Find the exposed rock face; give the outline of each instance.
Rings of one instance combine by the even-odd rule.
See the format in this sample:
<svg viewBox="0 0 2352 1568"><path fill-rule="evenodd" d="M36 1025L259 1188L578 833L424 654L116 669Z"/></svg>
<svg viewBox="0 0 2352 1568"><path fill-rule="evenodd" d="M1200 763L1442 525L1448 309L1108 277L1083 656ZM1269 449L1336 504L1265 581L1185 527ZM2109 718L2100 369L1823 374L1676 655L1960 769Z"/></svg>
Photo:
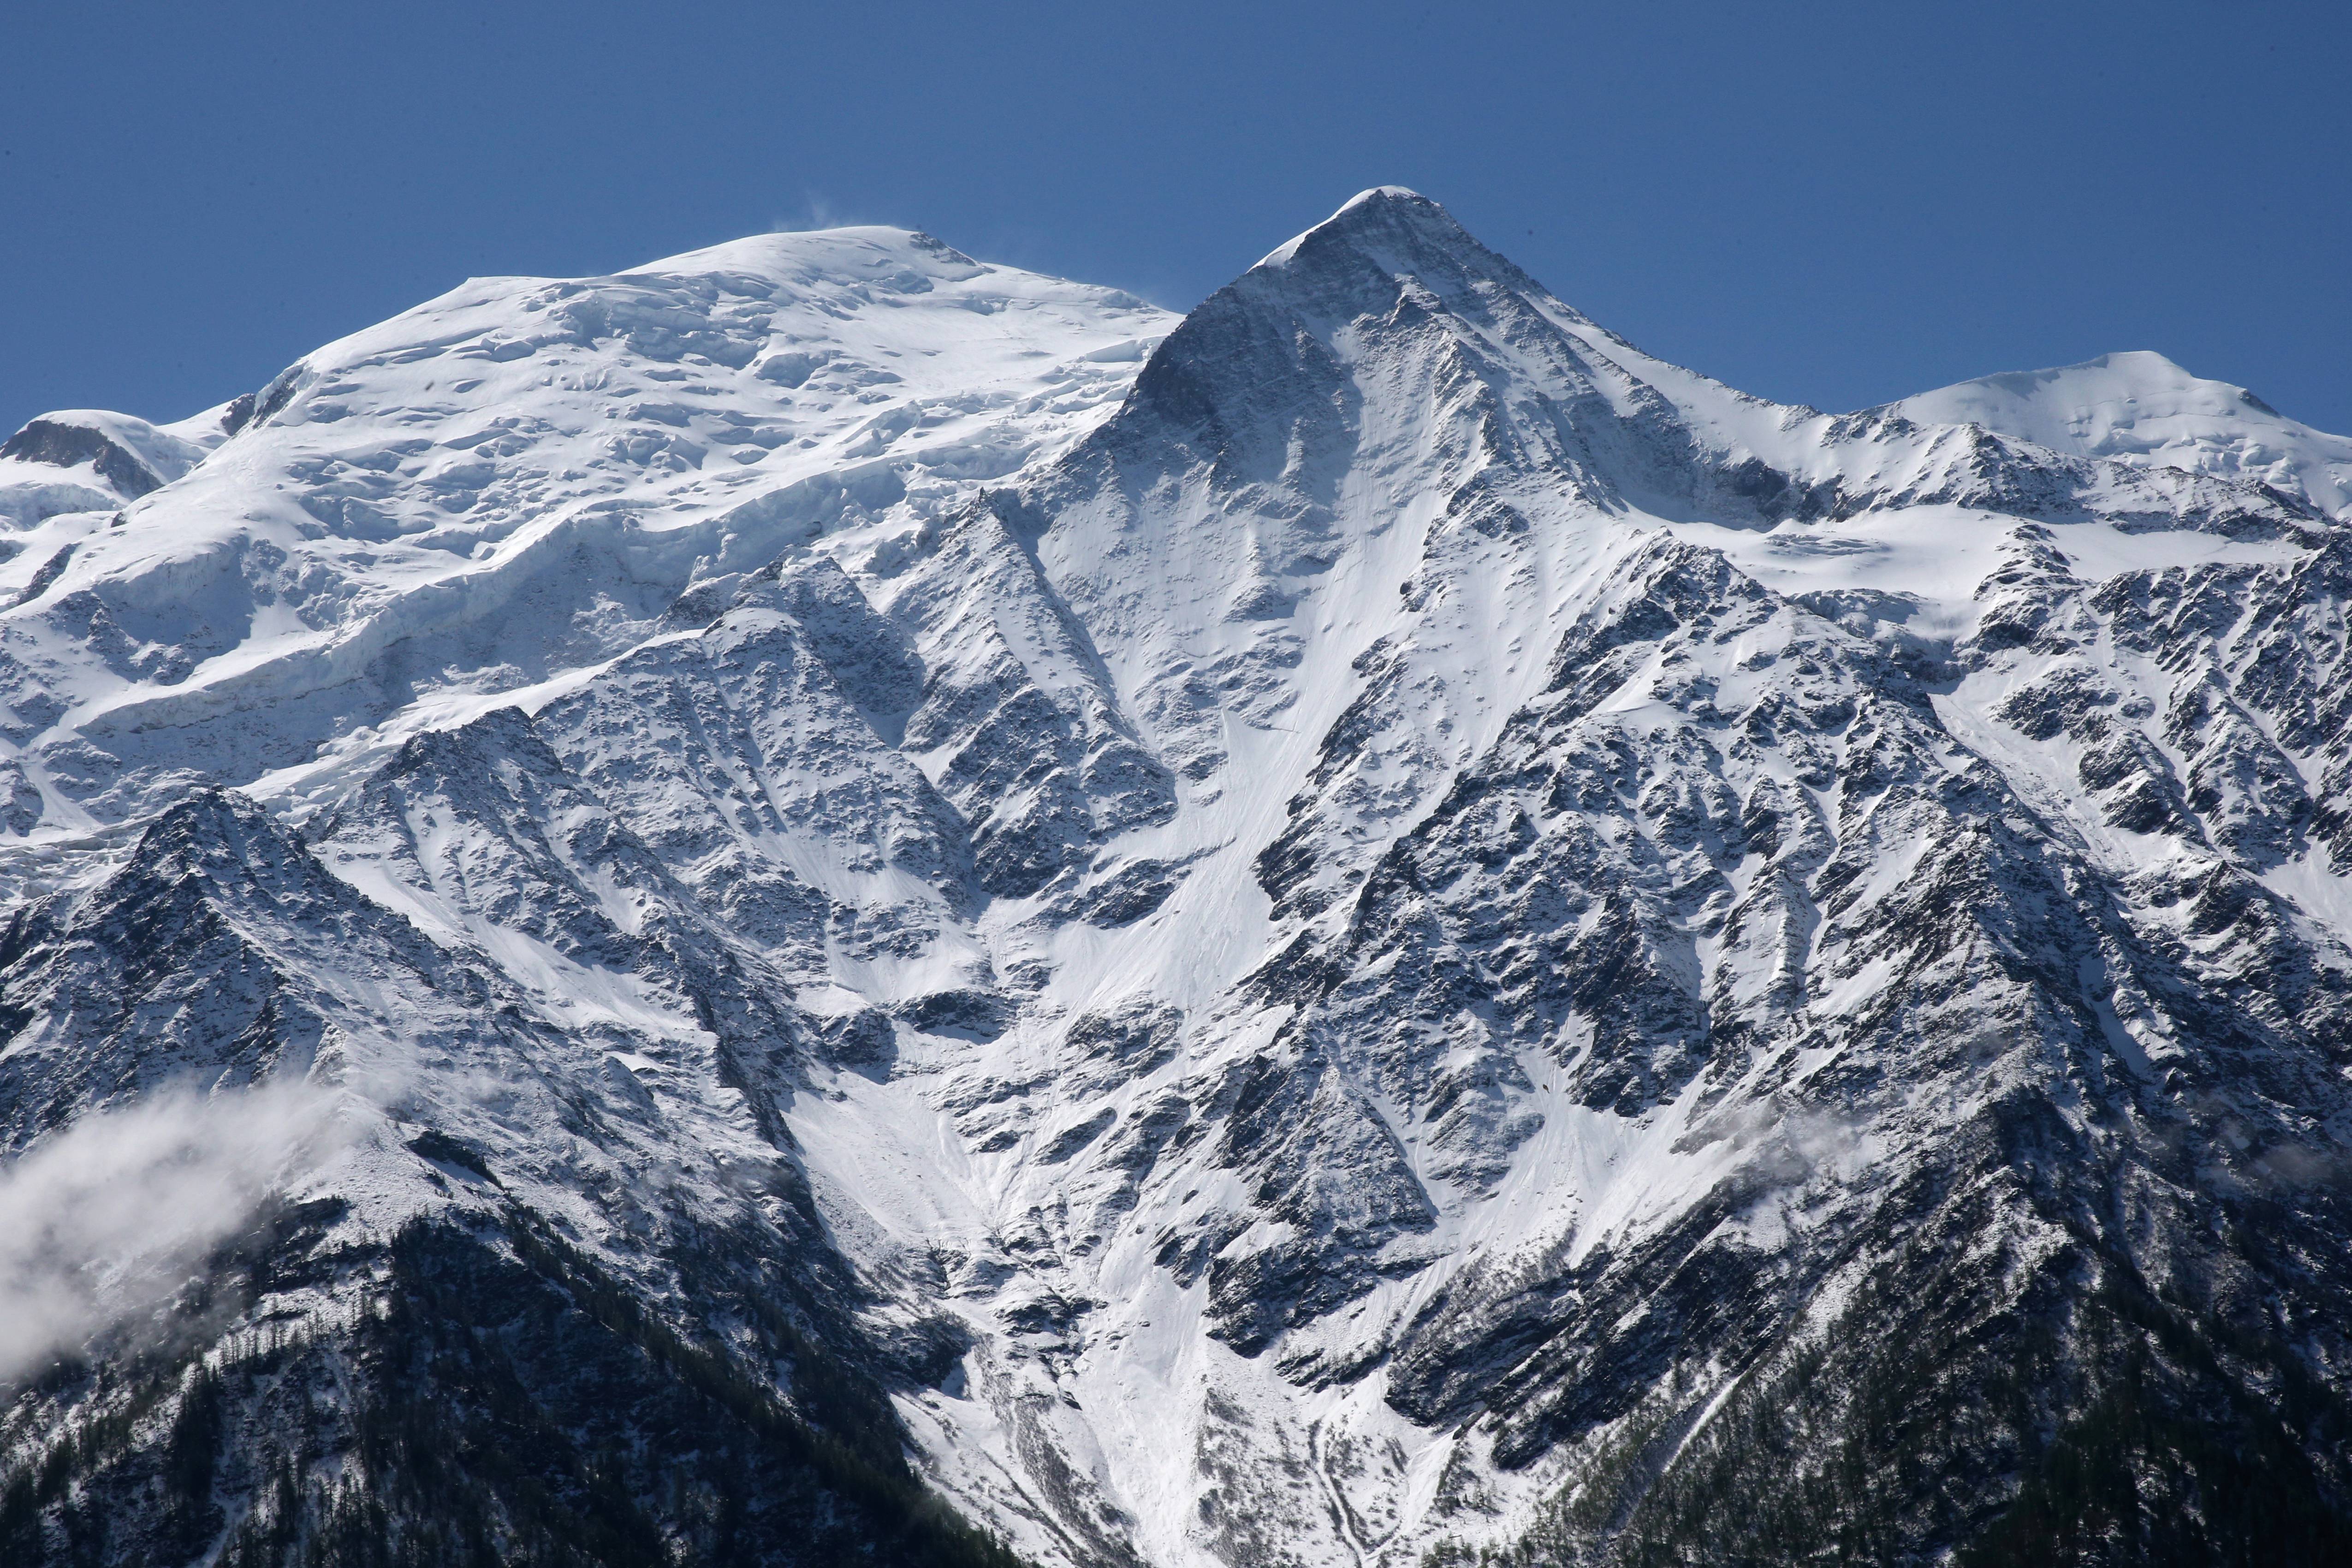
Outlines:
<svg viewBox="0 0 2352 1568"><path fill-rule="evenodd" d="M2209 384L2140 355L1838 416L1760 402L1646 356L1561 304L1420 195L1369 191L1177 321L1122 296L988 267L902 230L763 237L600 280L487 280L315 354L240 405L173 428L194 456L89 510L22 518L0 630L0 873L14 902L0 952L0 1126L22 1204L57 1204L131 1107L199 1091L216 1127L300 1083L320 1131L260 1172L231 1171L199 1240L110 1218L171 1266L109 1274L0 1234L0 1266L49 1258L57 1318L8 1363L0 1554L99 1562L425 1562L992 1561L1171 1564L1792 1562L2326 1560L2352 1532L2352 1222L2342 1178L2352 1101L2352 548L2331 497L2335 441L2269 416L2261 472L2242 431L2197 434ZM2043 429L2087 369L2173 391L2147 430ZM71 468L84 448L26 434L10 458Z"/></svg>
<svg viewBox="0 0 2352 1568"><path fill-rule="evenodd" d="M163 479L128 448L98 428L42 418L29 422L0 446L0 457L67 468L87 464L121 497L133 500L161 487Z"/></svg>

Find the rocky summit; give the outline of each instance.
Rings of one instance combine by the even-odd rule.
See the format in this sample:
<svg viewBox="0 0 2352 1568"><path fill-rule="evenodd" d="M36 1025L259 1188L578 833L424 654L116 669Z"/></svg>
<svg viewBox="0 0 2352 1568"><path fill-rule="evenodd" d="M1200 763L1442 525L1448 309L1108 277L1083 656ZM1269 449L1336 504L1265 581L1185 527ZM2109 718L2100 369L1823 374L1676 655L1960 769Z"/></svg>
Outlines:
<svg viewBox="0 0 2352 1568"><path fill-rule="evenodd" d="M2146 352L1969 384L1845 415L1766 402L1652 357L1568 307L1416 193L1361 194L1180 319L1126 294L993 266L891 227L761 236L598 279L482 279L309 355L250 395L172 426L89 409L43 416L0 451L0 1563L246 1568L1025 1563L1040 1568L1409 1568L1449 1564L2326 1563L2352 1553L2352 446Z"/></svg>

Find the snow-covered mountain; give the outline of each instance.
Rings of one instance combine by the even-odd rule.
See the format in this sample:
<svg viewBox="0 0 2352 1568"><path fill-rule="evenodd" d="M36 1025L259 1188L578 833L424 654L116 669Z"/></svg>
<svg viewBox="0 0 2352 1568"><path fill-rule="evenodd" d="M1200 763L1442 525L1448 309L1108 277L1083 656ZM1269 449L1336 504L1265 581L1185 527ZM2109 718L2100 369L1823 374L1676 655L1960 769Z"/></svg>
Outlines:
<svg viewBox="0 0 2352 1568"><path fill-rule="evenodd" d="M2351 446L2144 353L1977 383L1843 416L1762 402L1646 355L1562 304L1416 194L1367 191L1179 321L1122 294L988 266L898 229L760 237L600 279L484 279L309 356L253 395L173 427L84 411L37 420L5 447L1 977L2 1289L16 1303L0 1547L78 1561L362 1562L369 1540L436 1562L951 1561L1178 1564L1761 1561L2109 1560L2340 1546L2352 1528L2352 1235L2338 1179L2352 1107ZM188 1173L205 1205L101 1205Z"/></svg>
<svg viewBox="0 0 2352 1568"><path fill-rule="evenodd" d="M2150 463L2270 485L2341 520L2352 516L2352 438L2319 432L2283 416L2244 388L2196 377L2158 354L2143 351L2103 355L2081 364L2036 372L1999 374L1908 397L1894 406L1906 416L1923 423L1972 423L2059 451Z"/></svg>

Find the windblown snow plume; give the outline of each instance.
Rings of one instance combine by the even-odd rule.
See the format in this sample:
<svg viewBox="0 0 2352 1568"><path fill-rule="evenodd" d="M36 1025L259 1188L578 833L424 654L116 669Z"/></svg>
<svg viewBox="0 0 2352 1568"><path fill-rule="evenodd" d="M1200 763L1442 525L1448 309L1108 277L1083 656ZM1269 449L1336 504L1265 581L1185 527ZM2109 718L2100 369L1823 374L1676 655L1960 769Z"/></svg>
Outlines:
<svg viewBox="0 0 2352 1568"><path fill-rule="evenodd" d="M252 1218L267 1198L315 1163L332 1139L326 1097L304 1086L273 1086L200 1099L184 1092L160 1096L127 1109L89 1115L0 1171L0 1382L170 1297L204 1254Z"/></svg>

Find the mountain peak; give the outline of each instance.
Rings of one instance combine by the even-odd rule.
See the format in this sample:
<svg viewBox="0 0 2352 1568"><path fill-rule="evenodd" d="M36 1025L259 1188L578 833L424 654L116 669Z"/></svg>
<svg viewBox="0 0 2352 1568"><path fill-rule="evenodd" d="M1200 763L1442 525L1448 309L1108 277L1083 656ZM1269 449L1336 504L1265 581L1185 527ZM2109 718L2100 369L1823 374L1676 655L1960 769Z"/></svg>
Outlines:
<svg viewBox="0 0 2352 1568"><path fill-rule="evenodd" d="M2076 363L2038 370L1995 374L1916 395L1891 406L1923 425L1970 423L2056 450L2096 458L2127 458L2164 467L2258 482L2305 500L2332 517L2352 516L2352 438L2322 433L2288 417L2241 385L2199 376L2160 353L2144 350L2109 353Z"/></svg>
<svg viewBox="0 0 2352 1568"><path fill-rule="evenodd" d="M1402 185L1381 185L1358 193L1328 217L1267 254L1251 271L1285 271L1338 252L1378 260L1390 272L1419 272L1434 265L1443 271L1472 257L1508 266L1466 231L1440 203Z"/></svg>
<svg viewBox="0 0 2352 1568"><path fill-rule="evenodd" d="M1355 215L1396 214L1432 217L1444 225L1458 227L1441 204L1406 186L1389 184L1369 188L1353 195L1318 227L1340 223Z"/></svg>
<svg viewBox="0 0 2352 1568"><path fill-rule="evenodd" d="M834 278L853 283L877 275L909 274L961 281L991 269L927 233L898 226L867 225L771 232L745 237L629 268L622 276L669 275L734 271L782 278Z"/></svg>

